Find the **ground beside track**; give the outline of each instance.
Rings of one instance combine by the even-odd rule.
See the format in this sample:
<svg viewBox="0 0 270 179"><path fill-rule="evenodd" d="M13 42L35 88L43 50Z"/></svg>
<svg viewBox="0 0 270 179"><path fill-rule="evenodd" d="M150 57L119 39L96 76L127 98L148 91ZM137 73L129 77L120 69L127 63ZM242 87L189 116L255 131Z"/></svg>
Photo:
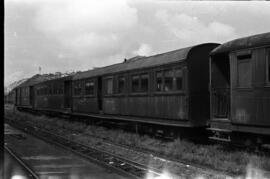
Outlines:
<svg viewBox="0 0 270 179"><path fill-rule="evenodd" d="M208 164L212 162L218 167L228 166L230 170L234 170L239 171L239 168L244 166L240 162L247 162L244 160L248 159L248 162L241 174L242 177L258 178L269 178L270 175L265 175L264 171L259 170L261 169L263 164L266 170L270 160L265 158L239 153L230 153L224 152L219 156L219 152L215 147L207 148L197 145L190 144L183 141L177 141L168 145L170 146L164 146L164 142L157 145L158 141L150 139L143 141L135 135L131 134L126 134L122 132L106 131L100 128L93 130L89 126L85 126L85 124L73 123L54 118L51 119L46 117L35 117L31 120L25 120L30 116L22 114L22 119L27 122L31 121L32 125L42 126L47 129L55 129L56 132L76 141L79 141L89 145L95 145L99 147L116 153L120 155L128 155L133 159L137 159L138 161L143 163L147 162L151 165L161 169L165 169L169 171L179 171L185 170L187 174L189 173L193 174L191 178L198 176L210 176L208 175L200 175L200 172L192 169L192 165L185 165L185 167L179 168L178 164L161 159L163 158L157 160L156 153L158 151L163 151L175 157L177 161L179 156L186 159L202 159L199 162L194 160L194 163L199 163L201 164L206 163ZM115 142L127 144L127 142L131 146L141 146L153 150L153 156L139 156L131 151L120 151L119 147L107 146L102 141L90 137L86 134L93 134L98 135L102 138L113 139ZM212 167L207 166L204 173L211 173L212 170L207 171L207 167L212 168ZM237 159L238 163L230 163L230 161ZM250 177L250 175L255 175L255 177ZM214 156L211 158L208 156Z"/></svg>
<svg viewBox="0 0 270 179"><path fill-rule="evenodd" d="M20 163L5 147L4 154L4 160L3 175L4 179L20 178L23 179L35 179L35 177L24 167L22 163Z"/></svg>
<svg viewBox="0 0 270 179"><path fill-rule="evenodd" d="M86 178L105 179L124 179L130 177L123 176L108 168L102 167L85 159L74 154L66 150L43 141L25 133L17 130L5 124L5 145L9 148L18 156L37 174L39 178L45 179L54 178L62 179L67 178L78 178L82 179ZM6 176L10 175L10 172L7 171ZM7 164L8 160L5 160L5 164Z"/></svg>

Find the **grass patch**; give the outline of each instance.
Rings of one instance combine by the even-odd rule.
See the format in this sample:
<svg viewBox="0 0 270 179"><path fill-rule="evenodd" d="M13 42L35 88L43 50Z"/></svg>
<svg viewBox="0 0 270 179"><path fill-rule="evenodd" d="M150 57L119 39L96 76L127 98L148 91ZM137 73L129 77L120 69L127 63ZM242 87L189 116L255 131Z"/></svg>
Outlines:
<svg viewBox="0 0 270 179"><path fill-rule="evenodd" d="M33 116L33 115L11 110L5 110L5 116L11 119L21 121L49 130L53 130L59 133L64 133L71 139L79 141L87 144L95 142L97 145L101 145L100 141L94 141L87 136L89 135L108 140L115 143L127 145L132 147L136 147L148 150L154 153L167 156L175 159L188 161L208 166L212 168L236 174L244 174L248 165L250 164L264 170L269 171L270 169L270 158L265 156L260 156L244 152L231 152L225 151L220 145L200 145L184 140L176 139L172 142L166 142L146 136L141 136L133 133L129 133L121 130L117 130L107 129L102 127L86 125L86 124L78 122L73 122L57 118L51 118L44 116Z"/></svg>

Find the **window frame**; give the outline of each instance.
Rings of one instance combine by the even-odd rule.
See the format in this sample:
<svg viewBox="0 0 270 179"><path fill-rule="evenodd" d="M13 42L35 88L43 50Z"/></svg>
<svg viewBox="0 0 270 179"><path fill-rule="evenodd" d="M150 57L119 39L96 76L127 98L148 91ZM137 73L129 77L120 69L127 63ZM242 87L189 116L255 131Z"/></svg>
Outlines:
<svg viewBox="0 0 270 179"><path fill-rule="evenodd" d="M164 82L163 87L163 92L168 93L175 91L174 88L175 90L174 84L175 72L174 68L166 68L168 69L164 69L163 72L163 84ZM166 91L166 72L170 72L172 73L172 77L169 78L173 78L170 80L172 80L171 85L172 85L170 90Z"/></svg>
<svg viewBox="0 0 270 179"><path fill-rule="evenodd" d="M161 68L154 70L154 88L153 90L154 94L169 94L182 93L184 92L186 87L185 82L185 75L184 70L186 66L185 64L183 65L178 65L174 67L170 66L170 67ZM165 72L167 71L171 71L172 69L173 77L172 86L172 90L166 91L165 90ZM177 90L177 86L176 81L177 83L176 76L176 70L181 70L182 76L182 88L179 90ZM157 89L157 73L161 73L161 81L162 81L161 85L161 89L159 92Z"/></svg>
<svg viewBox="0 0 270 179"><path fill-rule="evenodd" d="M75 81L74 82L73 93L75 97L83 96L84 95L83 90L84 85L83 80L77 80ZM81 89L80 93L76 93L78 92L76 91L78 88L79 85Z"/></svg>
<svg viewBox="0 0 270 179"><path fill-rule="evenodd" d="M154 84L155 82L154 86L154 90L157 94L158 93L164 92L163 88L164 90L164 70L156 70L154 73ZM156 90L158 89L157 86L158 88L157 78L158 80L157 75L159 73L161 73L161 86L160 90Z"/></svg>
<svg viewBox="0 0 270 179"><path fill-rule="evenodd" d="M127 92L126 87L126 85L127 79L125 75L118 75L117 78L117 93L118 95L122 95L126 93ZM120 91L120 79L123 79L123 87L122 91Z"/></svg>
<svg viewBox="0 0 270 179"><path fill-rule="evenodd" d="M267 48L266 49L266 87L270 87L270 47L269 47Z"/></svg>
<svg viewBox="0 0 270 179"><path fill-rule="evenodd" d="M140 86L139 84L140 90L139 88L141 94L142 93L148 93L150 88L150 82L149 84L150 74L147 72L143 73L142 73L138 76L140 76L140 81L139 82ZM147 79L147 90L142 90L142 82L143 76L147 76L148 77L144 79Z"/></svg>
<svg viewBox="0 0 270 179"><path fill-rule="evenodd" d="M114 88L115 90L114 81L114 77L112 76L108 76L104 78L103 81L103 95L106 96L113 96L114 94ZM111 93L107 93L108 91L108 80L111 80L112 82L112 88Z"/></svg>
<svg viewBox="0 0 270 179"><path fill-rule="evenodd" d="M84 95L87 96L91 96L89 97L94 96L96 95L96 84L95 79L86 79L84 82ZM88 82L91 83L93 83L93 92L91 94L87 94L86 85Z"/></svg>
<svg viewBox="0 0 270 179"><path fill-rule="evenodd" d="M150 87L150 75L149 71L142 71L140 72L131 73L130 76L130 90L129 90L131 95L145 95L149 93ZM148 81L147 91L142 91L142 77L143 75L147 75L148 76L147 80L148 78L147 82ZM138 83L139 87L138 85L138 91L133 91L133 87L132 83L133 85L132 81L133 83L133 79L132 77L134 76L138 76L139 84Z"/></svg>
<svg viewBox="0 0 270 179"><path fill-rule="evenodd" d="M129 79L131 79L130 83L131 81L131 87L130 85L131 89L130 88L131 93L135 94L133 93L140 93L140 74L138 73L134 73L136 74L131 74L131 78ZM137 77L138 83L138 90L136 91L133 90L133 77Z"/></svg>
<svg viewBox="0 0 270 179"><path fill-rule="evenodd" d="M253 74L252 57L252 52L249 50L243 50L245 51L240 51L236 53L236 65L237 65L236 70L236 74L237 80L236 78L237 82L236 80L237 88L240 89L252 89L253 85ZM246 63L244 62L248 62L250 66L250 84L247 86L240 86L239 79L240 75L239 77L239 64L242 63ZM247 56L247 55L251 57L249 58L240 59L239 57Z"/></svg>
<svg viewBox="0 0 270 179"><path fill-rule="evenodd" d="M53 93L51 94L55 95L58 95L58 84L57 83L53 83L53 91L52 89Z"/></svg>
<svg viewBox="0 0 270 179"><path fill-rule="evenodd" d="M174 84L174 91L179 92L185 91L184 90L185 87L184 82L184 67L175 67L174 70L174 82L173 80ZM181 80L182 78L181 85L181 89L177 89L177 82L176 71L179 70L181 71Z"/></svg>

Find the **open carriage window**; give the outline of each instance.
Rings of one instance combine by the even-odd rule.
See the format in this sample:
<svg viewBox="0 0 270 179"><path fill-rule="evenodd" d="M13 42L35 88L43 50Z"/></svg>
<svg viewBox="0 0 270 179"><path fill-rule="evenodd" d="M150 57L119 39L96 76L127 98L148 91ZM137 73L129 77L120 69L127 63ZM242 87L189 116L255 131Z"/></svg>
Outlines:
<svg viewBox="0 0 270 179"><path fill-rule="evenodd" d="M247 88L251 87L252 81L252 67L251 54L247 54L243 55L238 55L237 58L237 62L238 80L238 87L243 88Z"/></svg>

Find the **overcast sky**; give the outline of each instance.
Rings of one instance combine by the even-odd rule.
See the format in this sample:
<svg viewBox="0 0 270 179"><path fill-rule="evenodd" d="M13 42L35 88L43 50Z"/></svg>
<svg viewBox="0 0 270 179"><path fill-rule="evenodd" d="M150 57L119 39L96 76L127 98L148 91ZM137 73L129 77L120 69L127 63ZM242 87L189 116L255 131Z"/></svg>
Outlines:
<svg viewBox="0 0 270 179"><path fill-rule="evenodd" d="M42 68L42 73L48 73L84 70L120 62L125 58L129 58L138 55L152 55L165 52L200 43L209 42L216 42L221 43L236 38L270 31L270 2L202 2L163 0L146 0L142 1L136 0L63 0L5 0L5 85L17 80L28 77L38 73L38 66Z"/></svg>

